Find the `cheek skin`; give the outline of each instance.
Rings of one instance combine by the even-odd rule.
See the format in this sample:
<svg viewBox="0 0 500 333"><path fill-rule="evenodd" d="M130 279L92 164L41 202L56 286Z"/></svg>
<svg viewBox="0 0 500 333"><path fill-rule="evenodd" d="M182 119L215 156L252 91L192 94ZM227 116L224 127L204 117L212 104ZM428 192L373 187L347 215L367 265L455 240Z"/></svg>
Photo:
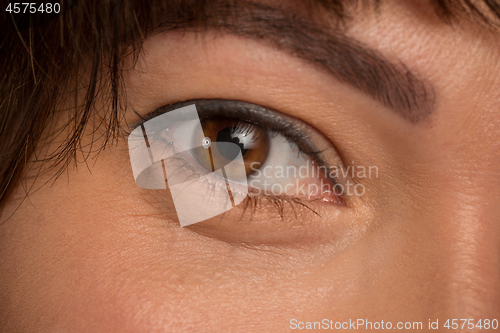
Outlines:
<svg viewBox="0 0 500 333"><path fill-rule="evenodd" d="M2 238L2 254L11 260L2 263L2 285L9 309L6 317L25 331L47 330L52 331L118 331L122 332L163 331L175 332L200 331L196 327L206 327L207 331L254 327L257 332L276 325L275 332L283 328L283 318L294 317L299 314L309 317L322 312L322 303L312 303L304 308L303 301L315 299L318 292L327 288L326 281L317 274L322 271L314 266L304 268L302 263L297 264L289 263L292 251L247 249L193 234L190 230L165 225L163 219L138 215L149 202L138 200L141 196L119 194L134 191L134 186L119 185L120 192L108 186L129 174L115 170L117 177L111 176L113 170L98 162L92 175L93 189L83 185L89 182L89 174L85 172L73 173L71 187L59 182L42 194L34 193L31 199L37 203L36 208L24 207L22 217L7 226L7 231ZM38 322L29 322L31 318L40 318ZM102 162L106 161L107 153L103 153ZM31 316L23 319L28 310ZM63 201L66 205L53 205ZM98 195L99 203L93 200Z"/></svg>
<svg viewBox="0 0 500 333"><path fill-rule="evenodd" d="M496 115L500 89L497 79L485 75L498 64L478 46L474 54L454 52L458 45L446 44L446 57L431 48L412 48L398 43L397 28L368 36L352 31L358 38L399 56L434 79L441 97L433 120L416 129L394 117L377 104L291 58L230 37L208 42L217 50L202 52L189 36L159 37L147 45L147 63L126 79L129 104L141 114L170 102L195 98L238 98L272 107L308 121L332 140L344 158L380 167L380 177L364 181L368 191L350 214L356 236L334 251L329 243L310 249L307 243L288 247L245 246L213 239L191 229L178 228L170 214L171 203L146 194L133 183L125 142L112 149L103 151L89 173L85 168L69 169L70 184L64 177L32 194L15 216L0 229L0 331L189 332L217 331L288 332L290 318L306 321L368 319L375 321L422 321L455 318L495 318L500 311L500 228L499 121ZM475 81L459 86L447 71L453 65L471 58L485 59L453 70L459 78L476 75ZM432 38L423 30L414 30L412 46ZM450 36L450 30L434 34L435 41L425 45L440 45ZM368 20L358 31L376 30L376 23ZM470 40L454 41L465 49ZM408 30L416 23L399 21ZM14 200L4 214L17 207ZM458 57L450 62L450 53Z"/></svg>

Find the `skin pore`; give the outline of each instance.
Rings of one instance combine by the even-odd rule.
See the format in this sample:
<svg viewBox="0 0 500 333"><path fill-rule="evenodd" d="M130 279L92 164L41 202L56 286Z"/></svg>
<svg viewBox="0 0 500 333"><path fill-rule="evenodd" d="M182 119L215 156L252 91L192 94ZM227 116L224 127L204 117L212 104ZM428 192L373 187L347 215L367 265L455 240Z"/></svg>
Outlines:
<svg viewBox="0 0 500 333"><path fill-rule="evenodd" d="M233 209L221 219L214 219L189 227L179 228L168 192L141 189L134 183L126 140L120 140L83 164L72 166L53 183L50 171L39 176L29 197L21 203L29 180L21 183L4 208L3 217L15 213L0 229L0 331L89 332L290 332L290 319L311 323L326 318L340 322L363 318L371 321L412 322L445 321L452 318L499 319L500 307L500 130L499 33L468 20L452 26L442 23L428 6L407 2L383 2L378 11L359 11L344 33L395 63L401 63L434 89L435 101L432 115L414 124L382 102L342 81L319 67L264 42L220 32L161 32L147 39L137 63L124 72L127 108L122 124L123 128L161 106L194 99L218 99L239 100L257 104L299 119L321 132L332 144L345 165L377 166L378 177L359 179L366 189L364 196L351 198L346 206L312 203L319 216L303 208L286 206L283 221L272 204L264 202L241 220L242 207ZM91 127L83 139L81 159L93 148L99 146L99 128L93 137ZM42 149L54 150L59 142L55 140ZM326 13L320 21L328 21Z"/></svg>

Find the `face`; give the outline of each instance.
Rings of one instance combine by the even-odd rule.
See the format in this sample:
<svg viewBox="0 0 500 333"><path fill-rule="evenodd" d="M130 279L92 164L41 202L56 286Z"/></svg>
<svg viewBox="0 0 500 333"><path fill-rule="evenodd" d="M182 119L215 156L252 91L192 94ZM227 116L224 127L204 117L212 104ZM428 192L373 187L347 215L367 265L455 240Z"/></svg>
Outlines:
<svg viewBox="0 0 500 333"><path fill-rule="evenodd" d="M499 34L466 19L456 26L444 25L425 2L383 2L379 11L359 9L340 33L326 12L313 13L326 32L357 44L367 60L364 74L388 69L396 79L379 78L370 84L359 72L342 76L332 59L313 63L308 52L298 53L274 40L217 31L156 33L147 39L137 63L123 72L127 110L120 127L129 132L154 110L177 102L194 101L201 116L206 111L205 126L224 127L224 122L245 122L262 131L270 131L267 151L255 151L256 160L267 154L267 164L278 151L298 151L305 142L293 142L271 121L264 123L257 112L249 122L236 107L226 107L227 101L239 101L264 108L276 119L287 119L315 145L326 148L322 158L348 171L338 182L360 185L355 193L329 196L323 193L294 200L293 193L279 198L262 194L249 204L245 201L222 215L181 228L170 191L142 189L134 181L126 138L109 145L94 158L102 128L87 130L78 159L88 163L72 165L55 182L49 169L34 180L30 173L4 207L4 216L14 215L0 227L0 279L1 327L9 331L196 332L283 332L304 327L336 329L345 322L357 321L358 329L369 330L371 324L428 329L430 321L442 331L448 319L473 318L472 323L500 320L500 125ZM211 116L200 101L215 99L222 109L231 109L233 115ZM328 45L318 31L310 41L306 49ZM317 157L307 150L295 167ZM40 148L46 151L55 150L60 142L56 139ZM24 200L25 186L33 184L31 194ZM276 174L269 172L268 182L278 182ZM317 57L331 54L314 49ZM103 108L107 107L104 100L97 103ZM189 203L196 211L198 202ZM284 158L283 166L293 163ZM314 180L300 179L307 185Z"/></svg>

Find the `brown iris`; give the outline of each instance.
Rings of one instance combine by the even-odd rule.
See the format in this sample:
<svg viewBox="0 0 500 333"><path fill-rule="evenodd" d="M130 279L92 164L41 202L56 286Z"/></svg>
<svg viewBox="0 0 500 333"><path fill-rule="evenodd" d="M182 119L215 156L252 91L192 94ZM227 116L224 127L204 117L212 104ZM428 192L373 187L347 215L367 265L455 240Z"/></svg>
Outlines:
<svg viewBox="0 0 500 333"><path fill-rule="evenodd" d="M212 143L210 147L215 171L219 169L234 160L240 151L243 157L247 178L253 171L251 167L253 162L253 170L259 169L266 159L269 151L269 138L266 130L259 126L247 122L220 117L204 119L201 123L205 137L209 137ZM201 156L196 156L200 163L208 170L212 169L211 162L205 153ZM201 142L202 138L196 138L196 142ZM227 145L223 143L232 143L233 145Z"/></svg>

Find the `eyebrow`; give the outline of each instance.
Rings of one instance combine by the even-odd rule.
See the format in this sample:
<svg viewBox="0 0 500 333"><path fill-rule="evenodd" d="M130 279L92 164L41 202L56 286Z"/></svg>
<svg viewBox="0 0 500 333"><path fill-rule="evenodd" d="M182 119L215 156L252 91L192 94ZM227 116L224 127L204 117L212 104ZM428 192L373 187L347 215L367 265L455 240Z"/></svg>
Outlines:
<svg viewBox="0 0 500 333"><path fill-rule="evenodd" d="M209 29L216 28L228 33L262 42L302 59L315 66L328 72L341 82L345 83L369 95L412 123L417 123L428 118L435 108L435 94L432 85L415 74L401 61L391 62L379 52L364 45L358 41L343 34L339 29L328 31L326 28L284 10L262 4L235 1L227 3L223 2L212 6L204 19L204 26ZM177 21L173 27L171 18L164 21L171 23L163 29L171 30L194 25L194 23Z"/></svg>

